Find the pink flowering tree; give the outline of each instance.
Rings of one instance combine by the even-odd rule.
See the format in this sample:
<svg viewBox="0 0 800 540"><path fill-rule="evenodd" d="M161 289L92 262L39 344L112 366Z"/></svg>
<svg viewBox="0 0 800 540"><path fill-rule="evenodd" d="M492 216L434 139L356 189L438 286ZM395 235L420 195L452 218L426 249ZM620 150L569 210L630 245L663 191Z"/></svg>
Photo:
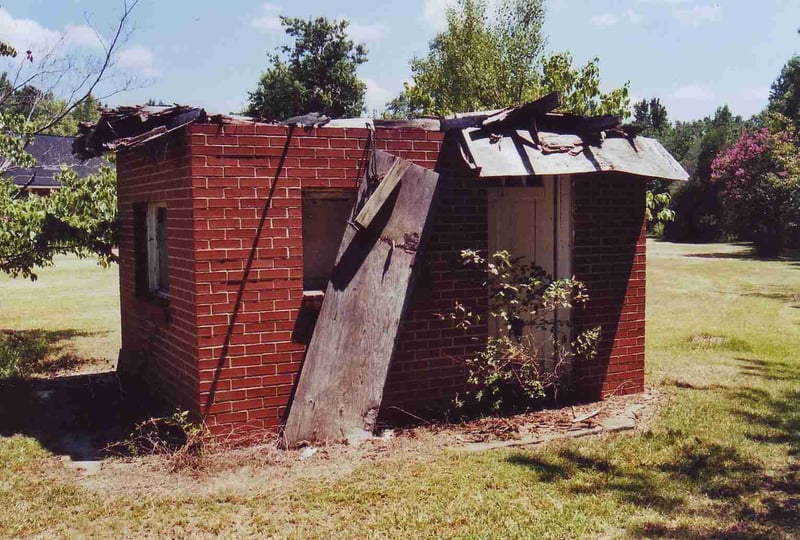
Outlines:
<svg viewBox="0 0 800 540"><path fill-rule="evenodd" d="M759 255L765 257L777 256L790 236L796 234L800 223L800 161L797 148L788 132L771 133L766 128L753 132L744 132L734 144L718 155L712 164L712 180L720 183L724 209L730 230L738 234L740 238L753 241Z"/></svg>

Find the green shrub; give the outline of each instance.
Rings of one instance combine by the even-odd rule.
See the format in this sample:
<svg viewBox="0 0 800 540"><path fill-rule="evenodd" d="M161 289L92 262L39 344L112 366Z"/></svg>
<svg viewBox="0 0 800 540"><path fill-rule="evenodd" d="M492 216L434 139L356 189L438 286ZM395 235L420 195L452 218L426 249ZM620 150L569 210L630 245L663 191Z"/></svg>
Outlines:
<svg viewBox="0 0 800 540"><path fill-rule="evenodd" d="M498 322L498 335L489 336L486 345L475 354L458 359L467 369L469 390L456 399L456 407L507 413L528 408L549 394L554 395L569 386L569 376L573 361L594 356L600 333L599 327L583 330L570 338L568 310L586 303L588 298L584 284L574 279L555 279L539 266L525 263L523 257L512 258L507 251L496 252L486 260L474 250L464 250L461 255L465 265L473 267L482 277L490 298L489 315ZM468 329L480 321L481 316L457 300L452 311L439 315L440 319L451 320L457 328Z"/></svg>

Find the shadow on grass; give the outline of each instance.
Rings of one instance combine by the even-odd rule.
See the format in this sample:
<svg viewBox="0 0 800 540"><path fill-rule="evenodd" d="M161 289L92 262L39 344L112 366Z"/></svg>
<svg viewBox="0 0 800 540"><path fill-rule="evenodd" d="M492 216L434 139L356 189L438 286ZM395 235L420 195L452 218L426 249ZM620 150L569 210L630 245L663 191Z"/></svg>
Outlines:
<svg viewBox="0 0 800 540"><path fill-rule="evenodd" d="M758 458L743 453L734 445L723 444L684 431L648 432L641 435L642 459L608 452L608 448L564 446L548 454L514 453L507 458L510 463L531 468L542 482L563 484L561 488L578 495L609 497L619 502L658 510L663 519L649 521L630 531L633 536L701 539L776 538L793 538L800 529L800 465L796 458L800 453L800 391L795 388L776 392L747 387L721 388L712 390L730 405L730 413L743 419L748 427L747 438L764 444L783 445L789 453L788 465L780 470L766 469ZM710 527L679 523L694 517L704 517L716 524ZM774 367L763 365L766 377L790 368L779 364ZM706 496L711 503L699 505L691 497Z"/></svg>
<svg viewBox="0 0 800 540"><path fill-rule="evenodd" d="M96 359L79 357L65 349L68 340L78 337L95 337L104 333L73 330L26 330L22 331L0 330L0 436L20 434L36 438L46 448L57 455L68 455L75 461L100 460L105 447L128 436L137 422L149 417L154 410L140 405L151 401L138 399L126 393L115 372L64 376L56 376L97 362Z"/></svg>
<svg viewBox="0 0 800 540"><path fill-rule="evenodd" d="M71 371L86 365L97 363L98 359L81 357L65 350L66 341L78 337L92 337L105 335L109 332L94 332L71 329L59 330L49 330L35 329L33 330L0 330L0 380L14 378L23 378L35 375L52 375L67 371Z"/></svg>
<svg viewBox="0 0 800 540"><path fill-rule="evenodd" d="M790 292L771 293L759 292L754 292L750 293L745 293L740 296L770 299L782 301L788 303L800 302L800 293Z"/></svg>
<svg viewBox="0 0 800 540"><path fill-rule="evenodd" d="M793 266L800 266L800 250L786 250L777 257L763 257L758 255L752 244L746 243L734 243L732 244L743 248L742 250L733 252L725 251L716 251L700 253L686 253L684 257L695 258L718 259L751 260L766 261L782 261L787 262Z"/></svg>
<svg viewBox="0 0 800 540"><path fill-rule="evenodd" d="M35 438L47 449L57 455L68 455L75 461L91 461L101 459L104 454L103 449L127 437L138 422L156 415L159 411L149 404L153 401L138 399L138 394L127 390L114 372L60 377L49 379L32 379L14 378L0 381L0 436L10 436L19 434Z"/></svg>
<svg viewBox="0 0 800 540"><path fill-rule="evenodd" d="M741 374L747 377L758 378L775 381L781 381L796 382L800 381L800 367L783 362L767 362L763 360L750 358L738 357L733 359L740 363L739 369Z"/></svg>
<svg viewBox="0 0 800 540"><path fill-rule="evenodd" d="M800 455L800 390L794 389L788 390L778 394L773 394L762 389L754 388L743 388L736 391L737 406L733 409L733 413L743 419L750 425L760 429L750 431L746 436L752 440L772 444L789 445L789 455L796 457Z"/></svg>

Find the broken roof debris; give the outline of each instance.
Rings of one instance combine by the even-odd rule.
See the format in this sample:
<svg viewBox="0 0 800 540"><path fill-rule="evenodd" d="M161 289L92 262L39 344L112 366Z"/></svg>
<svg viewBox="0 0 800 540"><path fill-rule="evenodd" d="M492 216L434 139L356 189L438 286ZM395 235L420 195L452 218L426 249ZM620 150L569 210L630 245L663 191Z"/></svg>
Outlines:
<svg viewBox="0 0 800 540"><path fill-rule="evenodd" d="M553 113L559 102L558 94L553 93L531 102L499 110L457 114L443 118L424 118L412 120L392 120L357 118L349 119L331 119L316 112L291 118L279 124L305 128L320 127L370 127L386 129L422 129L456 133L465 163L482 178L539 175L574 174L611 171L671 180L688 180L688 174L657 140L638 136L640 129L632 125L623 125L618 117L609 115L588 117L577 115ZM265 124L257 119L233 115L210 115L200 108L177 105L170 107L135 106L104 110L99 121L81 125L72 151L83 159L99 156L105 152L138 146L193 123L216 123L221 125Z"/></svg>

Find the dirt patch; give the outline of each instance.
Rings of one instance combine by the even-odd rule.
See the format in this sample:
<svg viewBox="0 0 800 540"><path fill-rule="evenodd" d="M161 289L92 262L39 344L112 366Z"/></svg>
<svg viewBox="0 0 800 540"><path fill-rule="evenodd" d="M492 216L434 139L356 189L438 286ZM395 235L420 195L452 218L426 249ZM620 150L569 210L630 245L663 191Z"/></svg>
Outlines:
<svg viewBox="0 0 800 540"><path fill-rule="evenodd" d="M103 462L101 470L92 476L66 471L89 489L122 495L178 496L182 494L200 496L221 491L240 494L286 489L302 483L339 478L366 464L373 463L391 463L398 460L424 462L432 460L444 450L464 447L472 443L510 440L532 435L546 437L597 427L607 420L633 407L639 429L646 426L655 413L660 399L660 393L652 389L643 394L612 397L602 402L545 410L503 418L484 418L458 424L437 424L384 432L381 436L370 439L359 446L331 445L315 449L279 450L277 437L266 438L261 443L244 448L212 449L202 456L199 468L170 473L169 457L151 456L133 459L108 459ZM62 466L60 475L66 473Z"/></svg>
<svg viewBox="0 0 800 540"><path fill-rule="evenodd" d="M718 346L726 344L728 342L728 338L723 336L718 336L707 334L698 334L700 335L695 335L690 338L690 342L702 346Z"/></svg>

